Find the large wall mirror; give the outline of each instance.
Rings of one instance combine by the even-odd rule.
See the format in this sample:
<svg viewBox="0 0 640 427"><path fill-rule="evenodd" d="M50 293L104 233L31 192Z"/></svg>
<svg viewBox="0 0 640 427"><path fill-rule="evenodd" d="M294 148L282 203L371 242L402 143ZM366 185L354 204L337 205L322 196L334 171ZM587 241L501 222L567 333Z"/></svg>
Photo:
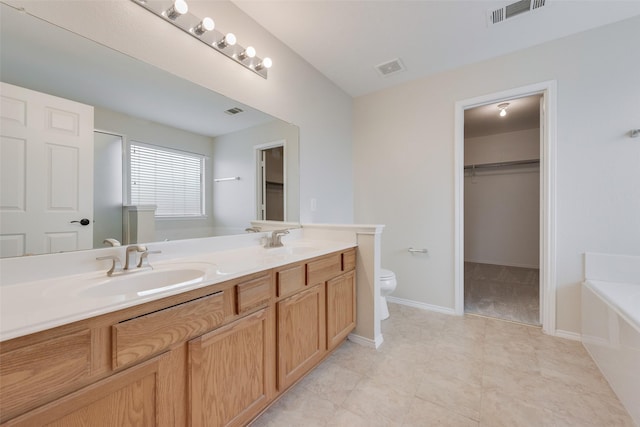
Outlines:
<svg viewBox="0 0 640 427"><path fill-rule="evenodd" d="M0 3L0 78L2 82L1 165L0 248L3 257L103 247L105 239L112 238L124 243L160 241L243 233L254 218L299 222L299 131L297 127L140 61L6 5ZM49 148L39 167L34 168L28 156L27 139L12 131L18 116L24 112L25 122L38 122L21 105L21 95L13 96L14 87L27 90L28 97L43 94L92 106L90 157L82 157L66 145L70 138L58 135L42 137ZM83 126L64 109L55 105L47 110L50 124ZM35 192L46 201L36 216L25 214L35 204L29 200ZM152 191L140 189L150 167L155 175ZM178 187L177 194L148 195L169 186ZM87 193L92 207L84 209L80 201ZM90 231L90 238L78 237L82 231ZM191 188L193 182L202 187Z"/></svg>

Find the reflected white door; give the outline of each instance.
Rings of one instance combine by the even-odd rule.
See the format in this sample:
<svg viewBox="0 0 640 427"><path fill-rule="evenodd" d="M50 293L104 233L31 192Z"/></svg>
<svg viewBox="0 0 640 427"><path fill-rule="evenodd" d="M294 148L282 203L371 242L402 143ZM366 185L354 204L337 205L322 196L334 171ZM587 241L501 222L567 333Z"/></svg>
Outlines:
<svg viewBox="0 0 640 427"><path fill-rule="evenodd" d="M0 255L4 257L92 248L93 207L93 107L5 83L0 83L0 187Z"/></svg>

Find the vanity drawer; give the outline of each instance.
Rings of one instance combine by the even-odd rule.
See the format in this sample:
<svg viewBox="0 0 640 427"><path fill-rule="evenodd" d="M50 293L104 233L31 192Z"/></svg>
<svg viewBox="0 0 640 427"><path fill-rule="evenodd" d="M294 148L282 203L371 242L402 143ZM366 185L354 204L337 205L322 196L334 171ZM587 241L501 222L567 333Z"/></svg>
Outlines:
<svg viewBox="0 0 640 427"><path fill-rule="evenodd" d="M174 344L182 342L211 330L225 321L223 290L213 294L128 320L124 321L112 326L112 342L113 354L112 367L116 369L140 361L165 350Z"/></svg>
<svg viewBox="0 0 640 427"><path fill-rule="evenodd" d="M307 263L306 279L306 284L309 286L325 282L325 281L338 275L342 272L342 253L335 253Z"/></svg>
<svg viewBox="0 0 640 427"><path fill-rule="evenodd" d="M305 288L305 264L299 264L276 272L277 294L278 297L282 297L296 292Z"/></svg>
<svg viewBox="0 0 640 427"><path fill-rule="evenodd" d="M342 271L344 272L349 271L355 269L356 263L356 253L355 249L351 249L342 253Z"/></svg>
<svg viewBox="0 0 640 427"><path fill-rule="evenodd" d="M271 284L270 275L265 275L249 281L236 285L237 299L237 313L242 314L252 309L263 306L269 303L271 296Z"/></svg>
<svg viewBox="0 0 640 427"><path fill-rule="evenodd" d="M0 422L1 422L34 407L48 402L51 398L74 389L74 384L78 384L89 377L91 372L91 331L87 329L23 347L0 355L0 400L2 407Z"/></svg>

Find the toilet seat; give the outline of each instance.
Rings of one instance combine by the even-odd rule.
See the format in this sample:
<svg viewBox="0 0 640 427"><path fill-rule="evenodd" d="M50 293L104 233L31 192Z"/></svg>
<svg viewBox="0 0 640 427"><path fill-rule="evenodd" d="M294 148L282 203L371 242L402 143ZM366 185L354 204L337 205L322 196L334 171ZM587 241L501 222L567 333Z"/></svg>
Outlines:
<svg viewBox="0 0 640 427"><path fill-rule="evenodd" d="M395 277L395 275L392 271L385 269L381 269L380 272L380 276L379 276L381 280L386 280L391 279Z"/></svg>

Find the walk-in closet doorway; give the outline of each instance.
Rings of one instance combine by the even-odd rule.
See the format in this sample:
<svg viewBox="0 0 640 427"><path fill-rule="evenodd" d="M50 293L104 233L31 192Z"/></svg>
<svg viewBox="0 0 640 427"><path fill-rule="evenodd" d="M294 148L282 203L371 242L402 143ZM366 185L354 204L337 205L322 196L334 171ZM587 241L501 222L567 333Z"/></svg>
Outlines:
<svg viewBox="0 0 640 427"><path fill-rule="evenodd" d="M555 311L556 288L555 269L555 209L556 81L549 81L455 102L455 243L454 250L455 312L460 315L485 308L483 315L495 316L519 322L541 325L544 332L555 335L556 316ZM492 114L494 119L516 118L517 103L536 101L538 129L524 124L520 129L500 128L474 136L468 128L465 136L465 113L474 114L474 109L481 107L485 114ZM508 303L496 302L479 290L480 299L474 302L471 298L475 292L472 283L467 290L465 282L483 279L492 282L479 285L497 291L509 281L512 288L511 296L518 298L537 293L539 309L513 309L500 313L500 307ZM525 245L519 248L509 247L509 240L518 242L533 241L533 245ZM519 146L514 145L514 136L529 142ZM518 181L528 181L528 191L518 186ZM497 188L490 189L490 182L498 182ZM528 311L524 317L517 317L517 312ZM533 289L514 288L519 285L528 286ZM466 135L469 143L477 144L465 146ZM480 120L488 127L489 120ZM465 204L474 210L468 213ZM535 297L527 303L536 304Z"/></svg>
<svg viewBox="0 0 640 427"><path fill-rule="evenodd" d="M539 249L540 187L540 95L536 94L468 109L464 111L464 312L534 325L540 325Z"/></svg>

